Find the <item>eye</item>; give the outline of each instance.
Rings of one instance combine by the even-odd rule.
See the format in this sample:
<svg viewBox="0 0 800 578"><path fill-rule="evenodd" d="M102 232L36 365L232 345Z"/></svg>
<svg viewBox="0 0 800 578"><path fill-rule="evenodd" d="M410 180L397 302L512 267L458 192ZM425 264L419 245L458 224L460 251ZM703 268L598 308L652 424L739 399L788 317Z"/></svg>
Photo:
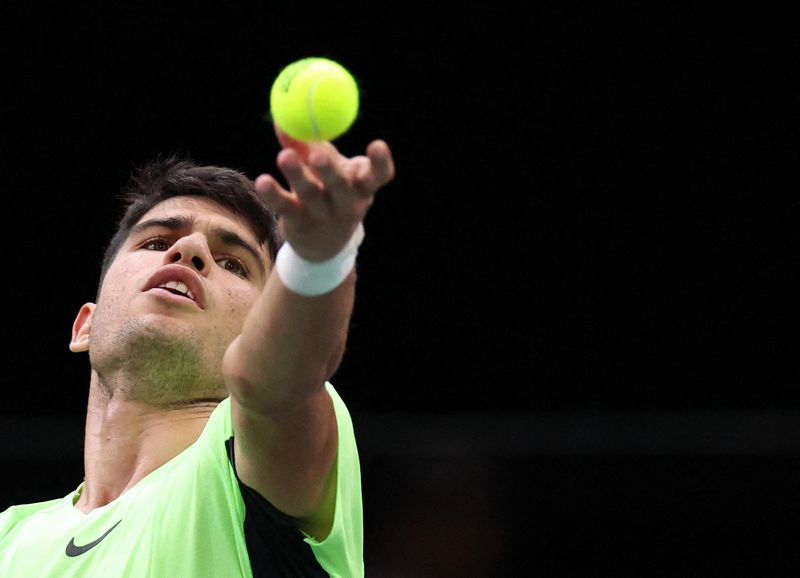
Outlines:
<svg viewBox="0 0 800 578"><path fill-rule="evenodd" d="M144 242L140 246L141 248L150 250L159 251L166 251L171 245L170 241L166 239L159 237L149 239Z"/></svg>
<svg viewBox="0 0 800 578"><path fill-rule="evenodd" d="M217 262L222 268L244 278L247 278L247 270L243 264L240 260L233 257L224 257L218 259Z"/></svg>

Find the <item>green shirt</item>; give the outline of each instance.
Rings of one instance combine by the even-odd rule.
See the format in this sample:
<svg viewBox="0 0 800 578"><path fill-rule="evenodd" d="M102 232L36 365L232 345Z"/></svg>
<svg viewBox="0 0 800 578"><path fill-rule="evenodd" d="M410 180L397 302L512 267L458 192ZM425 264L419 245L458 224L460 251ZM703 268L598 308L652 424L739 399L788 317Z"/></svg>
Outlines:
<svg viewBox="0 0 800 578"><path fill-rule="evenodd" d="M363 532L360 469L352 423L346 406L330 384L326 384L336 411L339 437L335 520L330 534L321 543L304 534L262 497L239 482L231 460L232 435L230 398L218 404L197 442L157 469L112 502L86 514L74 507L83 485L61 499L10 507L0 515L0 576L17 578L80 577L226 578L260 576L325 576L351 578L363 576Z"/></svg>

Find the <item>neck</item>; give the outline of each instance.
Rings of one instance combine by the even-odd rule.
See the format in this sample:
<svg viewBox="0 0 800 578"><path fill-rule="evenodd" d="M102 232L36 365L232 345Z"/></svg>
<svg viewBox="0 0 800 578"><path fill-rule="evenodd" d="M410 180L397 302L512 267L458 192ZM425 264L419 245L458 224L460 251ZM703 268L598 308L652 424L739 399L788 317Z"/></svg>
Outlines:
<svg viewBox="0 0 800 578"><path fill-rule="evenodd" d="M84 455L85 479L82 493L75 507L86 513L111 502L146 476L179 454L197 440L217 402L204 400L177 406L157 407L121 394L110 395L108 389L93 371L90 389L86 423Z"/></svg>

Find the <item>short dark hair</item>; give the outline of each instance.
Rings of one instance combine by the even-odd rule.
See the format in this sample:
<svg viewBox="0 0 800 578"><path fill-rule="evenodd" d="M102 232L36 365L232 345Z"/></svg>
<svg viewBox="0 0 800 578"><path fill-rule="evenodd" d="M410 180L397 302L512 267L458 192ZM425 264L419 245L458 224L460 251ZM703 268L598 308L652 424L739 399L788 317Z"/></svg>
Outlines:
<svg viewBox="0 0 800 578"><path fill-rule="evenodd" d="M229 209L249 222L259 242L267 245L270 258L273 262L282 242L278 232L276 216L257 194L253 181L235 169L211 165L202 166L187 158L172 155L150 161L135 170L119 195L123 203L123 214L118 223L116 231L105 249L98 287L98 294L108 270L131 230L148 211L161 202L177 196L196 196L208 198Z"/></svg>

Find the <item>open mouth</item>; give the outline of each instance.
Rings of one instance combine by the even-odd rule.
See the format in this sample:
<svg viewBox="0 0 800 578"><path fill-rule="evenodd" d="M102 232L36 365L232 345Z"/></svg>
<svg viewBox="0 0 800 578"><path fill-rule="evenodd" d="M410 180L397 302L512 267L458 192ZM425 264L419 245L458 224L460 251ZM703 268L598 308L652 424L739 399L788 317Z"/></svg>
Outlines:
<svg viewBox="0 0 800 578"><path fill-rule="evenodd" d="M157 286L167 290L174 294L184 296L190 299L195 300L194 294L190 291L185 283L178 281L170 281Z"/></svg>
<svg viewBox="0 0 800 578"><path fill-rule="evenodd" d="M165 291L169 294L188 299L203 310L205 300L203 283L198 274L184 266L172 264L161 267L145 282L142 291L156 290Z"/></svg>

